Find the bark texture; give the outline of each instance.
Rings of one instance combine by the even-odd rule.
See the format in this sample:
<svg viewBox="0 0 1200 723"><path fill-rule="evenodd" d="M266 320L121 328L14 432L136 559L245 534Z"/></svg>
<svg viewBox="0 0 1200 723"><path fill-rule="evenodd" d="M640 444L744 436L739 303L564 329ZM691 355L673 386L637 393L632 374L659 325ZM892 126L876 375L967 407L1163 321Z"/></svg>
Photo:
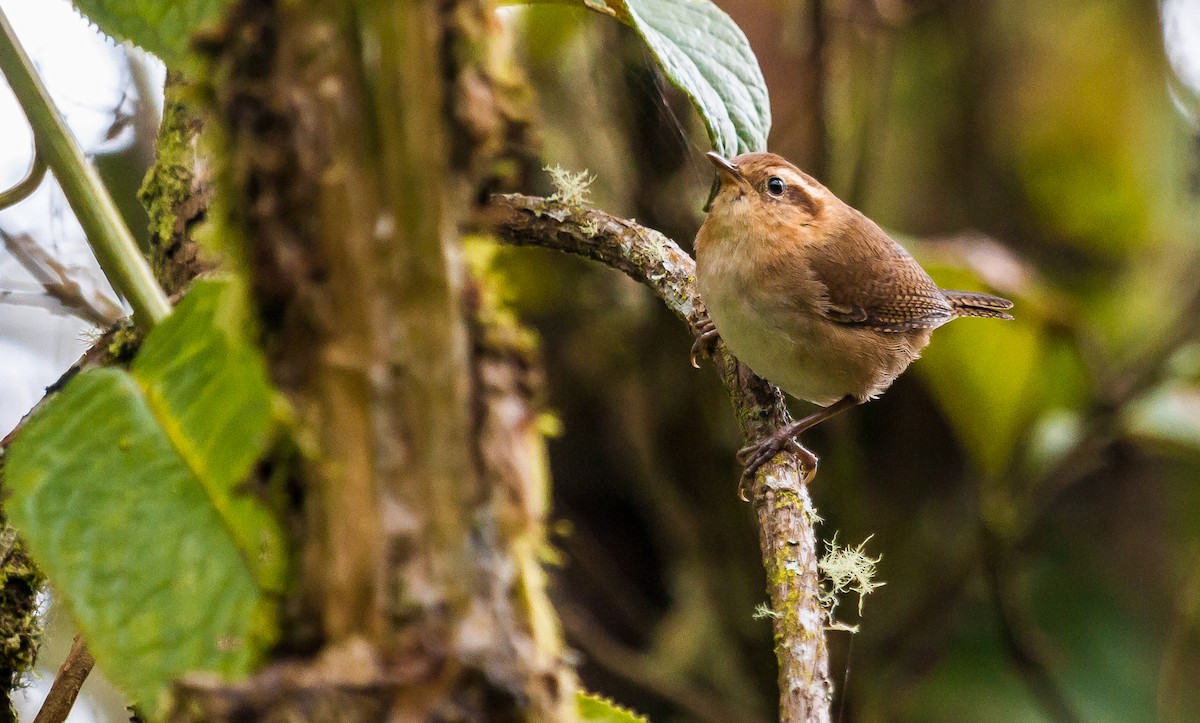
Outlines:
<svg viewBox="0 0 1200 723"><path fill-rule="evenodd" d="M180 77L170 74L167 81L162 122L158 130L155 162L146 175L138 194L149 218L151 262L157 279L167 293L174 296L199 274L214 268L216 264L211 256L204 254L200 246L192 237L192 229L206 217L211 191L209 169L199 146L202 127L201 119L185 100L186 85Z"/></svg>
<svg viewBox="0 0 1200 723"><path fill-rule="evenodd" d="M752 493L772 609L780 692L780 721L830 721L831 684L820 591L815 511L799 471L799 461L790 453L783 453L759 471ZM506 243L517 245L540 246L586 257L621 271L650 288L693 331L705 312L695 287L694 260L673 241L658 232L599 211L588 210L541 198L518 195L495 195L486 215ZM790 420L780 391L739 363L719 344L711 358L728 392L745 438L749 441L764 437ZM680 349L681 364L686 363L686 350Z"/></svg>
<svg viewBox="0 0 1200 723"><path fill-rule="evenodd" d="M83 685L94 666L94 660L81 637L76 634L66 660L60 667L53 683L33 723L61 723L67 719Z"/></svg>
<svg viewBox="0 0 1200 723"><path fill-rule="evenodd" d="M485 323L461 257L459 234L514 124L499 58L490 50L496 19L486 2L348 2L245 0L234 6L225 31L203 40L211 59L209 95L223 156L213 214L218 235L247 272L260 313L272 375L295 409L300 457L292 474L300 511L294 525L299 570L280 653L295 656L236 686L191 679L179 685L177 720L570 720L574 687L538 561L547 485L541 438L534 428L533 362Z"/></svg>

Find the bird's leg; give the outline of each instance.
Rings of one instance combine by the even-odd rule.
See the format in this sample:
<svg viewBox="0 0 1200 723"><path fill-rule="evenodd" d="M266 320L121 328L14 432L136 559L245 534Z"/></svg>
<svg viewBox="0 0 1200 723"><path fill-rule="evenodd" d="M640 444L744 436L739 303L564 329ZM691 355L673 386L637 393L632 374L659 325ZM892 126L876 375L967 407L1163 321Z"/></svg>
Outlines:
<svg viewBox="0 0 1200 723"><path fill-rule="evenodd" d="M818 457L793 437L785 441L782 446L786 447L799 457L802 484L807 485L815 475L818 462ZM773 457L773 453L752 465L747 465L738 485L738 497L743 502L749 502L748 494L755 480L754 472ZM743 454L759 450L762 443L744 448L738 453L739 463L741 461Z"/></svg>
<svg viewBox="0 0 1200 723"><path fill-rule="evenodd" d="M805 485L815 476L818 460L815 455L800 444L796 437L807 430L845 410L858 404L859 400L850 394L840 400L778 430L770 436L740 450L736 457L739 463L744 465L742 480L738 494L745 500L745 488L753 479L756 471L787 447L796 453L800 458L802 478Z"/></svg>
<svg viewBox="0 0 1200 723"><path fill-rule="evenodd" d="M700 366L697 360L699 356L704 355L711 356L719 336L715 326L710 317L705 315L695 323L696 337L691 348L690 361L693 367L698 369Z"/></svg>

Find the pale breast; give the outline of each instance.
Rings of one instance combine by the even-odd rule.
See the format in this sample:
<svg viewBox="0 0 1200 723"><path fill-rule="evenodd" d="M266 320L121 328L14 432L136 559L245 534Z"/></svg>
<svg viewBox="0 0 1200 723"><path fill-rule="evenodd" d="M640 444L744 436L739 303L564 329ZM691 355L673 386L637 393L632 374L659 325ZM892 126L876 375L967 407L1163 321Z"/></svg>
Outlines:
<svg viewBox="0 0 1200 723"><path fill-rule="evenodd" d="M701 244L697 250L697 278L701 295L723 341L741 361L791 395L825 407L850 394L863 401L880 393L916 358L929 339L928 330L898 333L884 333L832 322L818 312L820 289L815 281L794 273L787 284L764 284L763 270L771 267L771 259L754 258L753 248L735 254L720 246Z"/></svg>

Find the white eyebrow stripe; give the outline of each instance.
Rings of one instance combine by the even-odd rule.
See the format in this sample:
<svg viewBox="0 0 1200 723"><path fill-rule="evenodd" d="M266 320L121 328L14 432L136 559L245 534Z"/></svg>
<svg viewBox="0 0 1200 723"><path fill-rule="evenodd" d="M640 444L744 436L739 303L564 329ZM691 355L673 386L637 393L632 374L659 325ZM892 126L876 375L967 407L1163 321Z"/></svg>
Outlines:
<svg viewBox="0 0 1200 723"><path fill-rule="evenodd" d="M807 192L811 196L820 196L819 190L811 184L802 176L791 169L784 167L772 169L771 174L779 176L784 179L787 183L799 186Z"/></svg>

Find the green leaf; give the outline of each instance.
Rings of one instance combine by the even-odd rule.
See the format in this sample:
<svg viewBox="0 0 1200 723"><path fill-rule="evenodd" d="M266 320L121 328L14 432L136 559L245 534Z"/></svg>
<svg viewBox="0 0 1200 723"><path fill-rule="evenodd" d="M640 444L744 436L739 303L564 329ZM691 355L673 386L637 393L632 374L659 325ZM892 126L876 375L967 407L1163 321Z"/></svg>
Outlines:
<svg viewBox="0 0 1200 723"><path fill-rule="evenodd" d="M127 40L158 56L170 68L179 69L188 53L190 38L197 30L216 25L223 17L232 0L73 0L75 7L99 27L103 32L120 40Z"/></svg>
<svg viewBox="0 0 1200 723"><path fill-rule="evenodd" d="M244 336L251 323L240 294L230 283L223 281L197 281L172 315L154 330L130 368L178 453L191 469L228 528L259 584L267 590L282 591L284 582L282 537L271 515L257 499L238 490L270 442L274 426L273 399L264 362L257 348L248 343Z"/></svg>
<svg viewBox="0 0 1200 723"><path fill-rule="evenodd" d="M1003 472L1011 462L1014 452L1036 411L1035 394L1042 355L1042 338L1035 326L1020 322L1001 322L979 319L961 319L937 330L926 352L916 366L923 372L968 453L983 472L993 476Z"/></svg>
<svg viewBox="0 0 1200 723"><path fill-rule="evenodd" d="M642 38L670 81L689 97L705 121L714 150L727 157L746 152L765 151L771 123L768 91L757 60L744 34L728 15L709 0L611 0L610 5L618 18L635 29ZM608 8L585 1L586 6L602 13Z"/></svg>
<svg viewBox="0 0 1200 723"><path fill-rule="evenodd" d="M928 347L914 366L925 378L968 454L981 471L990 476L997 476L1012 463L1019 443L1025 436L1044 396L1041 392L1046 354L1045 336L1038 322L1024 317L1019 306L1013 311L1016 321L999 321L987 319L958 319L936 330ZM978 288L978 283L968 274L930 264L929 268L943 288Z"/></svg>
<svg viewBox="0 0 1200 723"><path fill-rule="evenodd" d="M148 711L159 710L171 680L189 671L211 671L231 679L247 675L274 634L273 594L283 589L285 570L282 530L264 506L241 486L272 439L274 427L273 397L261 358L242 336L246 322L236 289L226 282L201 281L148 337L131 371L100 369L83 372L31 419L10 449L6 465L7 511L38 562L66 603L103 671Z"/></svg>
<svg viewBox="0 0 1200 723"><path fill-rule="evenodd" d="M620 706L607 698L580 690L576 694L577 708L580 719L586 723L648 723L648 719Z"/></svg>

